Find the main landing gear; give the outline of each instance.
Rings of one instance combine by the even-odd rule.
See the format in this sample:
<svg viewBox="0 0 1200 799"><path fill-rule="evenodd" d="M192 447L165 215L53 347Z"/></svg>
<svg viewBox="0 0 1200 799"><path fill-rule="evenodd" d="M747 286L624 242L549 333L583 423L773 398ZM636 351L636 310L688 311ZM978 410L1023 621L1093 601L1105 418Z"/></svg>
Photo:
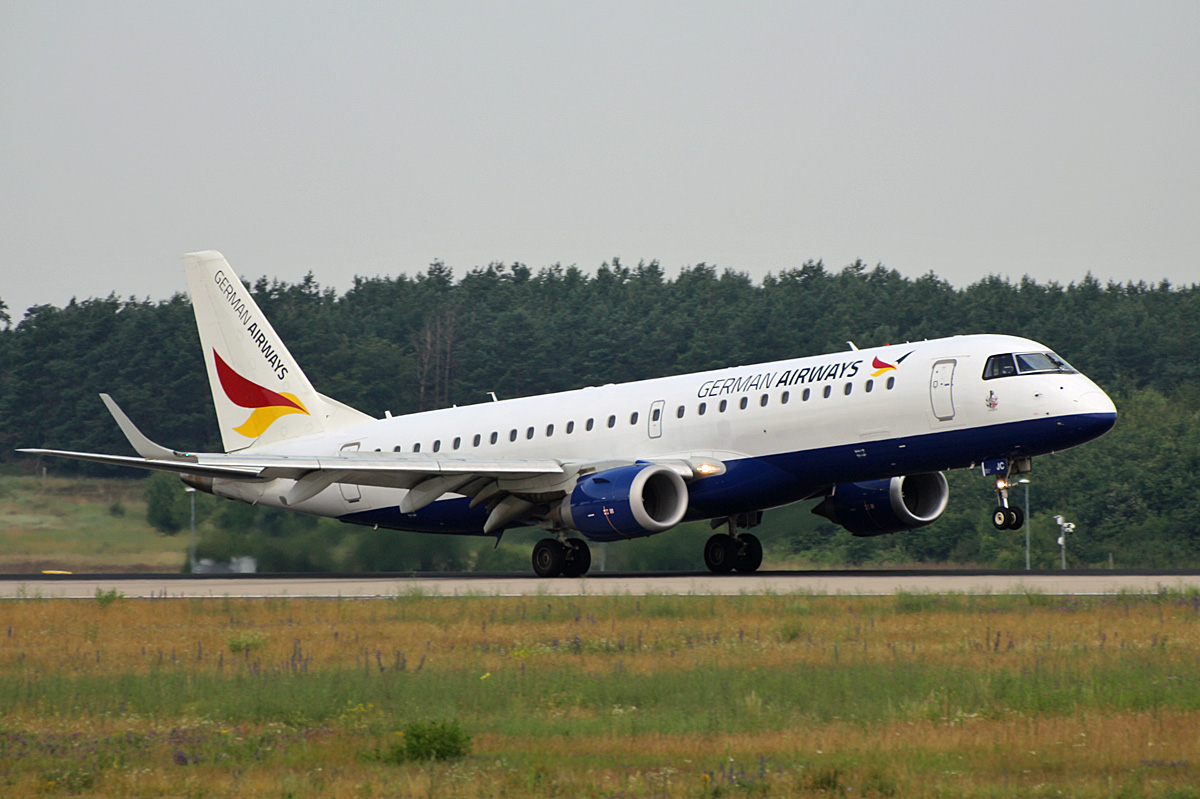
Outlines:
<svg viewBox="0 0 1200 799"><path fill-rule="evenodd" d="M1000 530L1017 530L1022 528L1025 522L1025 514L1020 507L1010 505L1008 491L1012 483L1014 476L1031 470L1031 460L1029 458L1009 461L1004 474L996 477L996 488L998 505L993 512L992 520L995 527Z"/></svg>
<svg viewBox="0 0 1200 799"><path fill-rule="evenodd" d="M538 577L548 578L560 576L571 577L580 577L587 573L591 563L591 553L586 541L580 538L567 538L564 532L557 538L548 538L540 540L534 547L532 555L532 565Z"/></svg>
<svg viewBox="0 0 1200 799"><path fill-rule="evenodd" d="M704 560L707 567L712 573L727 573L735 570L744 573L751 573L757 570L761 564L763 556L762 544L757 537L750 533L738 532L739 521L745 527L756 526L761 520L761 512L753 514L746 514L736 517L730 517L724 520L714 519L712 523L714 527L724 521L728 523L729 533L716 533L709 538L704 547Z"/></svg>

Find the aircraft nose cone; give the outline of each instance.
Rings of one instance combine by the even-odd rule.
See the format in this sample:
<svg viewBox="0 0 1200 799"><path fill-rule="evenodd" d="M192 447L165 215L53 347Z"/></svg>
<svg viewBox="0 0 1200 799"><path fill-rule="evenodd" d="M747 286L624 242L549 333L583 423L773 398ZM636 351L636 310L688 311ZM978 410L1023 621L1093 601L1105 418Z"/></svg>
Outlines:
<svg viewBox="0 0 1200 799"><path fill-rule="evenodd" d="M1103 391L1091 390L1082 394L1075 400L1076 412L1078 416L1084 423L1093 437L1101 435L1111 429L1115 424L1117 416L1117 409L1111 399Z"/></svg>
<svg viewBox="0 0 1200 799"><path fill-rule="evenodd" d="M1115 421L1117 410L1111 399L1104 392L1097 390L1091 390L1080 395L1075 401L1079 412L1089 414L1104 414L1113 416Z"/></svg>

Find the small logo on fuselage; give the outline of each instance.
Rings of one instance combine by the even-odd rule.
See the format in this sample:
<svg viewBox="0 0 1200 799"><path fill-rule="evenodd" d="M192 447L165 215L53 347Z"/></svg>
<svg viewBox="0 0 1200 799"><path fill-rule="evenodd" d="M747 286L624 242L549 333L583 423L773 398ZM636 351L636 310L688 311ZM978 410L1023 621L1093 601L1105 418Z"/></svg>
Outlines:
<svg viewBox="0 0 1200 799"><path fill-rule="evenodd" d="M899 364L913 352L911 351L897 359L895 363L889 363L882 360L877 356L873 357L872 368L876 370L870 375L875 378L887 372L896 370Z"/></svg>

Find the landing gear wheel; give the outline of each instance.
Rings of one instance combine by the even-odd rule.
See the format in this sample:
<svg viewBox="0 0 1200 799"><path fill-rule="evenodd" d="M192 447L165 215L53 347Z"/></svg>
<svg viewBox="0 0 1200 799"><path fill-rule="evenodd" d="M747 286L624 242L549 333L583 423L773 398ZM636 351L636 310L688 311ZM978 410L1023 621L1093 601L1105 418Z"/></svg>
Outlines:
<svg viewBox="0 0 1200 799"><path fill-rule="evenodd" d="M554 539L547 538L539 541L533 549L532 558L533 568L537 576L545 578L558 576L562 573L566 560L566 551L564 545Z"/></svg>
<svg viewBox="0 0 1200 799"><path fill-rule="evenodd" d="M562 575L566 577L581 577L589 570L591 562L591 555L589 545L582 538L570 538L565 543L565 550L566 559L562 569Z"/></svg>
<svg viewBox="0 0 1200 799"><path fill-rule="evenodd" d="M1004 508L998 506L993 513L993 523L996 528L1002 530L1015 530L1020 529L1023 525L1025 520L1023 511L1019 508L1015 507Z"/></svg>
<svg viewBox="0 0 1200 799"><path fill-rule="evenodd" d="M751 534L743 533L736 540L740 545L734 561L734 569L739 572L746 573L755 572L761 564L763 556L762 544L757 537Z"/></svg>
<svg viewBox="0 0 1200 799"><path fill-rule="evenodd" d="M1010 522L1009 509L997 505L993 513L993 523L996 529L1001 530L1007 529Z"/></svg>
<svg viewBox="0 0 1200 799"><path fill-rule="evenodd" d="M739 547L733 536L723 533L719 533L710 537L704 546L704 560L707 567L712 573L728 573L734 569Z"/></svg>

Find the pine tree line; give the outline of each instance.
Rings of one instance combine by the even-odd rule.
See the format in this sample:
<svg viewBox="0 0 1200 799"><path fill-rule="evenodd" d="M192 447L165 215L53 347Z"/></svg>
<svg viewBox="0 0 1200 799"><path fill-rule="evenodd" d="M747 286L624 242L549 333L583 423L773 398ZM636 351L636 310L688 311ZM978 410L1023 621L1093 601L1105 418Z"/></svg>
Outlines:
<svg viewBox="0 0 1200 799"><path fill-rule="evenodd" d="M614 259L591 274L574 267L490 264L455 278L451 267L437 262L416 276L358 278L344 294L320 286L312 274L295 284L259 278L250 291L319 391L376 416L487 401L491 391L504 398L836 351L851 341L862 347L983 331L1028 336L1052 348L1114 395L1122 415L1117 428L1103 439L1059 456L1038 473L1037 497L1048 505L1071 510L1081 521L1077 558L1099 561L1111 550L1143 561L1200 562L1200 493L1191 478L1200 455L1200 378L1194 361L1200 349L1200 287L1141 283L1103 284L1091 277L1066 285L990 277L959 290L932 274L912 279L884 267L856 263L835 271L816 261L754 282L744 274L700 264L669 277L656 261L629 267ZM96 396L110 392L154 440L183 449L218 450L220 441L189 301L179 294L159 302L106 298L34 307L15 325L0 314L0 459L17 469L31 464L11 451L20 445L126 453L128 446ZM991 562L1012 557L1009 546L965 514L976 510L959 489L945 518L922 531L872 542L836 540L867 553L898 545L908 557ZM55 461L51 469L94 473L100 467ZM963 488L986 507L991 495L975 481Z"/></svg>

